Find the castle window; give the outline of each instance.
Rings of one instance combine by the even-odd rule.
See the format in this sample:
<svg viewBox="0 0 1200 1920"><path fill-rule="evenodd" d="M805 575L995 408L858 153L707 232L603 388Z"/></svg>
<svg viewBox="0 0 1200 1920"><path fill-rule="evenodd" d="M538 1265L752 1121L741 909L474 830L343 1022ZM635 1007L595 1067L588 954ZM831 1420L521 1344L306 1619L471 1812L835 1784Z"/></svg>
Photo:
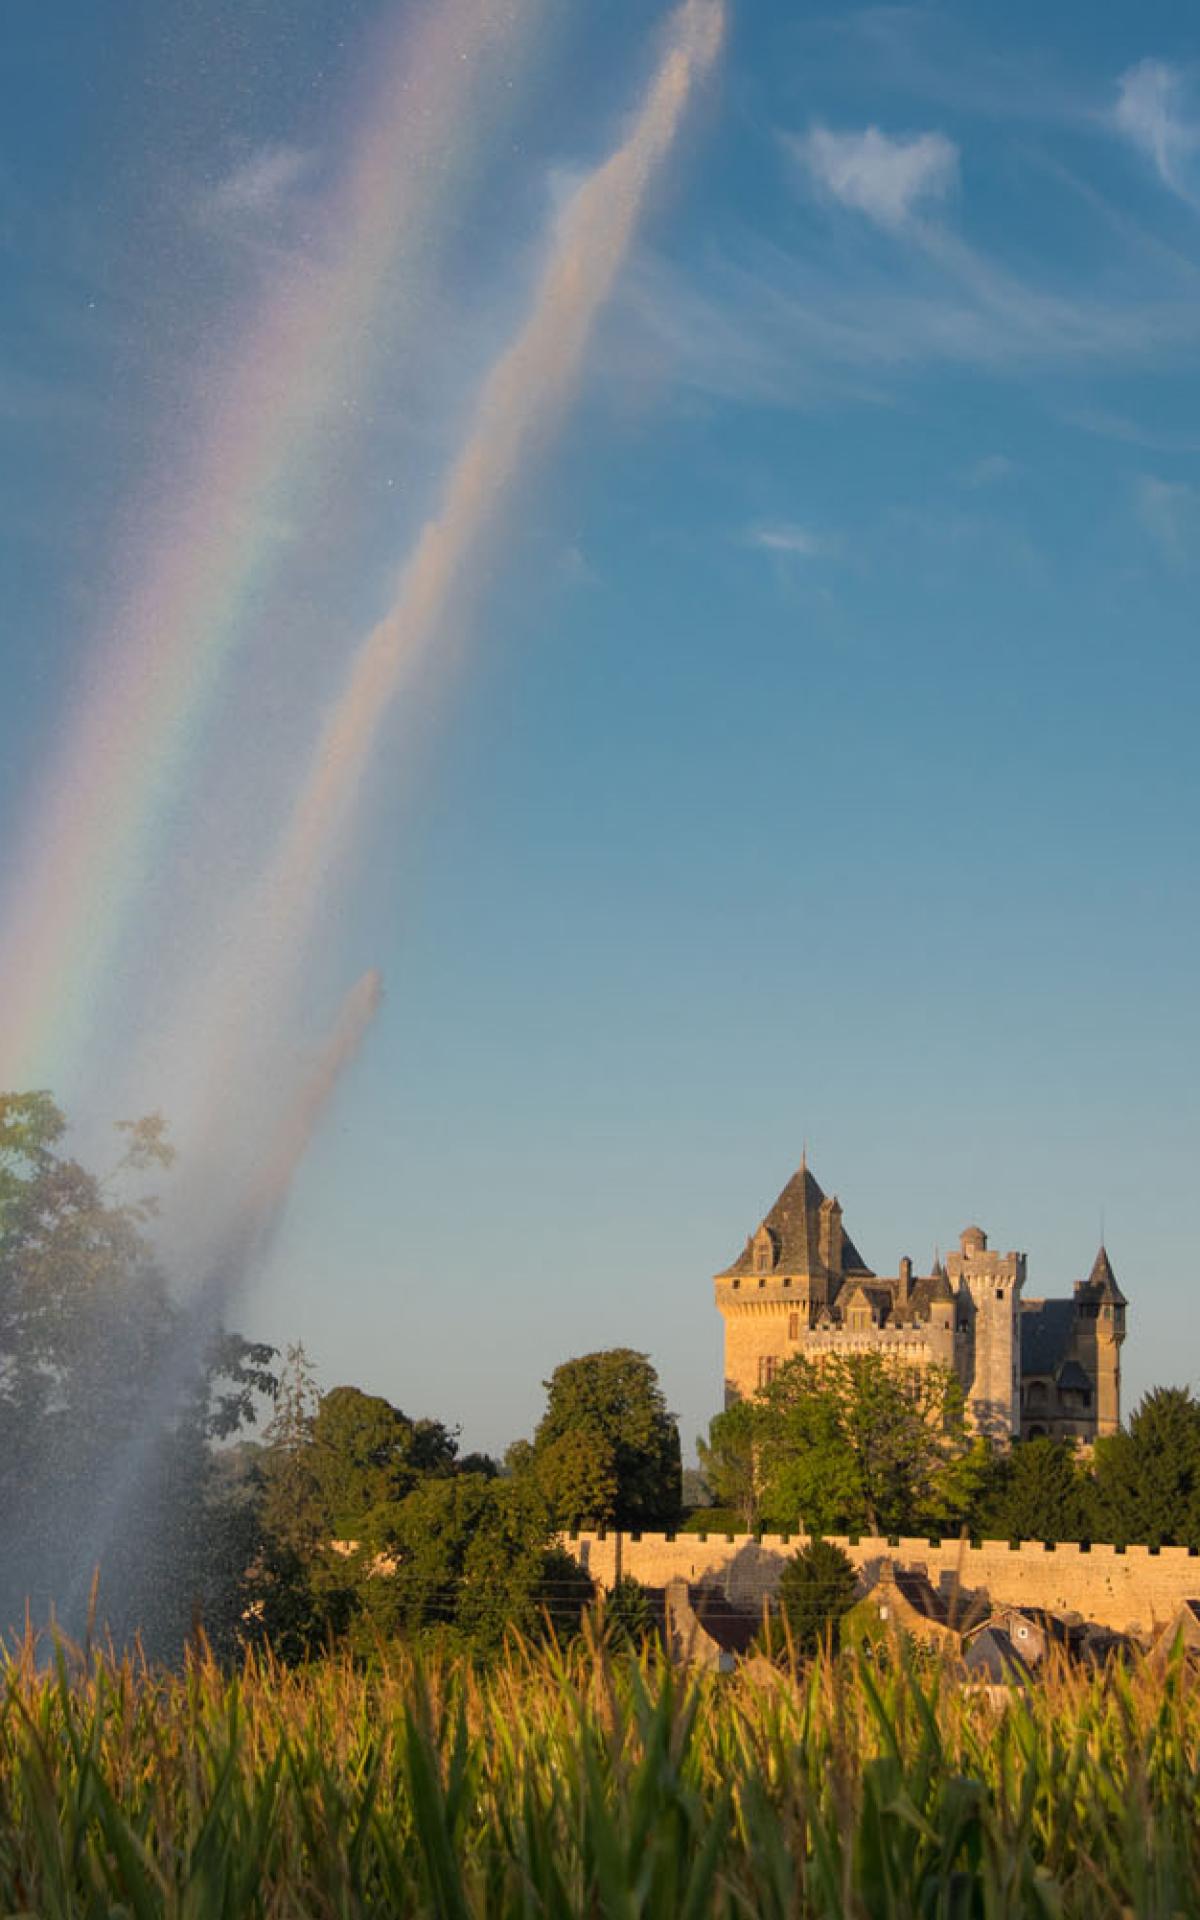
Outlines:
<svg viewBox="0 0 1200 1920"><path fill-rule="evenodd" d="M800 1317L798 1313L793 1313L789 1315L788 1324L788 1338L791 1340L798 1340L800 1333Z"/></svg>
<svg viewBox="0 0 1200 1920"><path fill-rule="evenodd" d="M770 1385L776 1376L779 1362L775 1356L764 1356L759 1359L758 1366L758 1385L760 1389Z"/></svg>

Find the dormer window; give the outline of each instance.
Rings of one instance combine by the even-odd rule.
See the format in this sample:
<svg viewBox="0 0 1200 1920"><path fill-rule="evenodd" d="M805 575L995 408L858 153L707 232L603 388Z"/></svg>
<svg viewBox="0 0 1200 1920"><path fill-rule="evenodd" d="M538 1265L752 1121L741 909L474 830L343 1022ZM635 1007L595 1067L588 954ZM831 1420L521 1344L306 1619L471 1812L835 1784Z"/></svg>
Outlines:
<svg viewBox="0 0 1200 1920"><path fill-rule="evenodd" d="M753 1246L753 1261L755 1274L766 1275L773 1271L776 1257L773 1238L766 1226L760 1228L754 1239Z"/></svg>

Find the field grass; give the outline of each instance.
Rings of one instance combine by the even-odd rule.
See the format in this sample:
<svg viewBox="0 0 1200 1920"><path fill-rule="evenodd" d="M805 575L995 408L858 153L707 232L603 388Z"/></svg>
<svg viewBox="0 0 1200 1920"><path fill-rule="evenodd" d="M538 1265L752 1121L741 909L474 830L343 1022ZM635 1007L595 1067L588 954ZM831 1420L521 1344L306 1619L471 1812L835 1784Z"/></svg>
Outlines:
<svg viewBox="0 0 1200 1920"><path fill-rule="evenodd" d="M823 1661L797 1680L750 1674L683 1681L655 1659L612 1658L585 1645L549 1655L518 1648L483 1674L455 1655L383 1655L369 1670L337 1657L292 1673L258 1660L232 1678L202 1656L177 1675L65 1649L48 1660L29 1644L8 1663L0 1709L0 1912L44 1916L363 1916L693 1916L1156 1916L1200 1912L1200 1693L1183 1668L1083 1677L1063 1671L1003 1706L940 1675Z"/></svg>

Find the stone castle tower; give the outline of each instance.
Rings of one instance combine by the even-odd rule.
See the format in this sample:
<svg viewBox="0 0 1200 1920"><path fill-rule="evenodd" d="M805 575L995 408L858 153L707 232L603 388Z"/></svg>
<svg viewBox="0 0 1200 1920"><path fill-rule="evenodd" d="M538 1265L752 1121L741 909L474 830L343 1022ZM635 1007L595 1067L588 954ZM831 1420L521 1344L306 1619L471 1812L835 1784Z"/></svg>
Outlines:
<svg viewBox="0 0 1200 1920"><path fill-rule="evenodd" d="M725 1403L758 1392L788 1358L878 1351L903 1366L939 1366L955 1371L963 1386L970 1420L977 1430L999 1441L1042 1433L1088 1440L1118 1428L1120 1415L1120 1347L1125 1331L1125 1303L1103 1247L1088 1278L1066 1300L1025 1300L1026 1255L990 1251L982 1228L967 1227L957 1250L920 1277L904 1257L894 1277L879 1277L868 1267L844 1227L840 1202L822 1191L804 1160L734 1262L715 1277L716 1302L725 1324Z"/></svg>
<svg viewBox="0 0 1200 1920"><path fill-rule="evenodd" d="M970 1226L961 1233L959 1252L948 1255L945 1267L957 1301L956 1336L956 1368L968 1392L969 1410L976 1429L992 1438L1005 1439L1020 1431L1020 1297L1026 1275L1026 1255L1012 1252L1002 1255L988 1249L986 1233L978 1226Z"/></svg>

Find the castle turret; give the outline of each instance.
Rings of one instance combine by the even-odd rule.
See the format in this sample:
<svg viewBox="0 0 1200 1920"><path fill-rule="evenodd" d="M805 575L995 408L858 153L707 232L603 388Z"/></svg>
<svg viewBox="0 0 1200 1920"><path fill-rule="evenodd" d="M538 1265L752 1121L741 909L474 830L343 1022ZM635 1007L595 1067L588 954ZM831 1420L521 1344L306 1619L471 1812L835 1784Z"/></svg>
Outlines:
<svg viewBox="0 0 1200 1920"><path fill-rule="evenodd" d="M1076 1322L1076 1348L1095 1385L1095 1431L1098 1437L1117 1432L1120 1424L1120 1351L1125 1335L1125 1314L1127 1302L1117 1282L1106 1248L1102 1243L1087 1280L1076 1285L1074 1299Z"/></svg>
<svg viewBox="0 0 1200 1920"><path fill-rule="evenodd" d="M1025 1280L1026 1262L1024 1254L989 1251L985 1232L973 1225L962 1232L959 1252L948 1256L945 1268L957 1300L960 1374L966 1394L968 1416L978 1431L1003 1443L1020 1430L1020 1351L1018 1321L1020 1293Z"/></svg>
<svg viewBox="0 0 1200 1920"><path fill-rule="evenodd" d="M874 1278L843 1226L840 1202L824 1194L804 1159L740 1254L715 1280L716 1300L725 1322L725 1378L727 1403L755 1392L772 1378L779 1365L799 1350L818 1316L831 1306L848 1276Z"/></svg>

